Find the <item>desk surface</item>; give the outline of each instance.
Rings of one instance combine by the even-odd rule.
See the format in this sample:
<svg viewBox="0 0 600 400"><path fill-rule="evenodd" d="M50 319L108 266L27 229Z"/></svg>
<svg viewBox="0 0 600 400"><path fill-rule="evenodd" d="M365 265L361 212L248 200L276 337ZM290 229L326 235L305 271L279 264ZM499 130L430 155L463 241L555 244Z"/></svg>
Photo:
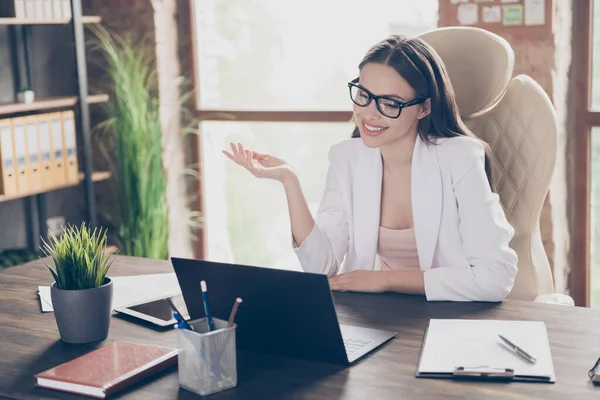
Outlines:
<svg viewBox="0 0 600 400"><path fill-rule="evenodd" d="M239 382L237 387L214 395L210 399L338 399L454 398L467 399L532 399L597 398L600 391L588 381L587 372L600 354L600 310L573 308L509 301L499 304L473 303L428 303L421 297L390 294L380 295L337 293L335 299L340 322L398 331L397 338L353 367L342 369L327 365L272 357L248 358L242 354L238 357ZM464 318L522 320L541 320L546 321L557 378L556 384L474 382L445 380L417 379L415 373L425 326L429 318ZM116 340L123 340L176 347L177 337L175 331L159 332L116 317L112 318L108 339L101 344L75 346L61 343L53 313L41 313L36 286L51 284L51 275L40 260L23 266L15 267L0 272L0 396L22 399L84 399L82 397L34 387L34 374ZM147 380L122 393L118 398L147 399L198 398L179 387L176 366L153 379ZM170 262L122 257L118 257L109 276L172 272Z"/></svg>

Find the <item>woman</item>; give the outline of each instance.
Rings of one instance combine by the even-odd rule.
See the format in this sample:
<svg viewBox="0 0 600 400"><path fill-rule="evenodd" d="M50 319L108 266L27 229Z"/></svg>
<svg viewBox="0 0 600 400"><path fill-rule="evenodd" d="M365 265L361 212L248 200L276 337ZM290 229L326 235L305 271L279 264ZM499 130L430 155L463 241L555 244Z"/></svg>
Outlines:
<svg viewBox="0 0 600 400"><path fill-rule="evenodd" d="M461 120L452 87L443 63L435 51L421 39L392 36L372 47L359 65L360 76L349 84L356 128L353 138L341 141L331 146L325 192L315 220L310 212L295 173L282 159L244 149L241 144L231 144L232 152L223 151L227 156L257 177L274 179L282 182L287 198L295 251L305 271L328 274L331 289L365 292L392 291L411 294L425 294L428 300L469 301L502 301L512 288L517 271L517 255L508 245L515 231L507 221L496 194L490 188L484 145L472 135Z"/></svg>

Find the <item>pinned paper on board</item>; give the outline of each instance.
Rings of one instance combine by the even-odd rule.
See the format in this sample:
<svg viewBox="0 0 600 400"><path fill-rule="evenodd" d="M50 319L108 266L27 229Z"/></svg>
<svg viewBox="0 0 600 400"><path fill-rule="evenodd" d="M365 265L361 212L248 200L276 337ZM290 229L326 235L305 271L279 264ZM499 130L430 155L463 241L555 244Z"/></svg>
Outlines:
<svg viewBox="0 0 600 400"><path fill-rule="evenodd" d="M467 3L470 1L468 0L451 0L451 4L454 4Z"/></svg>
<svg viewBox="0 0 600 400"><path fill-rule="evenodd" d="M525 0L524 3L525 21L525 25L545 25L545 0Z"/></svg>
<svg viewBox="0 0 600 400"><path fill-rule="evenodd" d="M482 8L482 19L484 23L501 23L502 21L502 10L500 6L487 6Z"/></svg>
<svg viewBox="0 0 600 400"><path fill-rule="evenodd" d="M493 2L496 0L475 0L476 3L488 3Z"/></svg>
<svg viewBox="0 0 600 400"><path fill-rule="evenodd" d="M474 25L478 23L478 6L475 4L462 4L458 6L457 13L457 20L460 25Z"/></svg>
<svg viewBox="0 0 600 400"><path fill-rule="evenodd" d="M502 3L518 3L521 1L519 0L501 0Z"/></svg>
<svg viewBox="0 0 600 400"><path fill-rule="evenodd" d="M503 5L503 25L508 26L514 26L523 24L523 5L520 4L516 5Z"/></svg>

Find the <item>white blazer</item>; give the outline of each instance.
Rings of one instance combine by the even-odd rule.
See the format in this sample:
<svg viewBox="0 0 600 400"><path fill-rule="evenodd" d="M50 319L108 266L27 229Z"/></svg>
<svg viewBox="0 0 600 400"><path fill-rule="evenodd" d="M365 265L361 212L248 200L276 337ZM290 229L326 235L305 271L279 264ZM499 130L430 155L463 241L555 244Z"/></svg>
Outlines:
<svg viewBox="0 0 600 400"><path fill-rule="evenodd" d="M435 144L428 144L418 138L413 152L411 181L413 221L420 267L424 274L425 293L428 300L447 301L502 301L511 290L517 273L517 255L508 245L515 231L507 220L497 195L491 191L485 172L483 146L478 140L461 136L447 139L437 139ZM342 140L333 145L329 152L329 167L324 195L316 216L316 225L300 247L294 244L294 250L303 269L308 272L324 273L330 276L358 269L375 270L379 268L376 258L379 227L382 180L382 158L379 150L366 147L359 138Z"/></svg>

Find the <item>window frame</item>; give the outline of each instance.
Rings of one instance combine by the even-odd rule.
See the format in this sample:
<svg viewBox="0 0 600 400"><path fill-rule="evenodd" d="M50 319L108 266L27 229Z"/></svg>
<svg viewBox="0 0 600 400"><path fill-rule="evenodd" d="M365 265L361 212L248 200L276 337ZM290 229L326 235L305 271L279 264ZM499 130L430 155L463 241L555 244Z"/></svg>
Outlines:
<svg viewBox="0 0 600 400"><path fill-rule="evenodd" d="M600 126L600 110L593 109L591 105L591 93L592 81L591 77L592 61L593 23L593 0L581 0L574 3L574 18L572 42L573 46L574 100L575 119L573 141L573 154L578 156L573 158L573 200L572 204L573 262L571 285L572 295L577 306L590 307L590 240L591 192L591 128Z"/></svg>
<svg viewBox="0 0 600 400"><path fill-rule="evenodd" d="M350 121L352 117L352 111L327 110L312 111L298 110L273 111L267 110L235 110L221 109L217 110L201 108L198 100L198 96L194 95L184 104L198 122L209 121L263 122L326 122L337 123ZM197 73L198 61L196 54L196 42L201 39L196 37L195 20L195 0L186 0L181 3L180 13L181 18L180 38L188 38L180 41L180 57L183 76L190 77L194 92L198 91L199 85ZM189 189L191 193L197 194L197 199L191 206L193 211L198 211L203 217L205 208L204 200L201 157L202 145L200 135L189 135L187 141L189 152L187 156L189 164L197 166L199 179L191 184ZM194 254L196 258L206 259L206 228L203 223L198 230L195 243Z"/></svg>

